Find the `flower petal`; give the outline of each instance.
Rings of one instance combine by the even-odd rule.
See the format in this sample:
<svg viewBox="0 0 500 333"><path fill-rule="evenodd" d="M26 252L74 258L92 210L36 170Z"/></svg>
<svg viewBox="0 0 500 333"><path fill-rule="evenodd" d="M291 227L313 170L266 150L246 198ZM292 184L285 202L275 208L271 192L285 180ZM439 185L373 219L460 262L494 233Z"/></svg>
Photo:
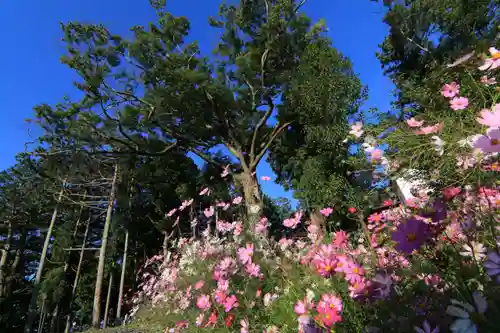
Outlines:
<svg viewBox="0 0 500 333"><path fill-rule="evenodd" d="M479 313L483 313L486 311L487 307L487 302L486 300L479 291L475 291L477 292L474 292L472 296L473 296L474 302Z"/></svg>

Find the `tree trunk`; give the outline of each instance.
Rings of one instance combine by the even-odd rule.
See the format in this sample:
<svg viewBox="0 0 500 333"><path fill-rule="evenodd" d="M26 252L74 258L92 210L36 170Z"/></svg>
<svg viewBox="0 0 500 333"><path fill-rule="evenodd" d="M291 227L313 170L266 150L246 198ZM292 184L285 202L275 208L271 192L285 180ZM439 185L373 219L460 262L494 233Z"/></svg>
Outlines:
<svg viewBox="0 0 500 333"><path fill-rule="evenodd" d="M84 248L85 248L89 230L90 228L90 215L87 222L87 223L85 232L81 247L79 260L75 276L73 283L72 292L69 303L68 313L66 318L65 333L69 333L71 327L72 309L72 303L76 294L79 278L80 273L83 261L85 251Z"/></svg>
<svg viewBox="0 0 500 333"><path fill-rule="evenodd" d="M119 321L121 318L121 310L123 299L123 293L125 276L126 270L127 260L128 242L129 234L128 230L126 230L125 237L125 242L123 255L122 264L121 276L120 278L119 293L117 307L116 317Z"/></svg>
<svg viewBox="0 0 500 333"><path fill-rule="evenodd" d="M57 304L54 309L54 310L52 314L50 326L50 333L54 333L57 332L58 321L59 311L59 304Z"/></svg>
<svg viewBox="0 0 500 333"><path fill-rule="evenodd" d="M103 328L105 328L107 327L109 312L110 309L109 308L111 297L112 288L113 280L113 273L111 272L109 276L109 282L107 295L105 309L104 317L104 321Z"/></svg>
<svg viewBox="0 0 500 333"><path fill-rule="evenodd" d="M236 181L240 184L245 202L249 226L253 231L253 228L260 218L261 213L263 208L263 204L259 186L254 170L246 170L239 174L235 175Z"/></svg>
<svg viewBox="0 0 500 333"><path fill-rule="evenodd" d="M44 322L45 320L46 312L45 308L46 302L45 298L43 298L42 305L40 312L40 319L37 331L37 333L41 333L43 330Z"/></svg>
<svg viewBox="0 0 500 333"><path fill-rule="evenodd" d="M110 195L109 198L105 223L102 237L101 241L101 245L99 255L99 261L97 271L94 299L92 319L92 324L95 328L99 328L100 317L101 313L101 294L104 276L104 269L106 253L106 249L108 240L109 232L113 210L116 193L116 186L118 171L118 163L115 166Z"/></svg>
<svg viewBox="0 0 500 333"><path fill-rule="evenodd" d="M33 285L33 289L28 312L27 321L24 330L25 333L31 333L33 322L36 316L36 305L38 293L40 287L40 283L46 258L50 240L57 216L59 207L62 197L64 190L65 184L65 180L63 183L63 187L60 192L52 216L47 233L45 239L39 264Z"/></svg>
<svg viewBox="0 0 500 333"><path fill-rule="evenodd" d="M0 260L0 301L1 303L6 296L6 273L7 263L13 236L13 231L12 222L8 222L8 227L7 238L4 245L4 248L1 250L2 256Z"/></svg>
<svg viewBox="0 0 500 333"><path fill-rule="evenodd" d="M15 280L19 279L23 275L18 272L19 267L23 267L24 257L24 252L26 244L27 230L23 227L21 234L15 254L13 262L10 268L9 276L6 280L6 287L4 293L4 297L6 298L10 296L12 291L12 287Z"/></svg>

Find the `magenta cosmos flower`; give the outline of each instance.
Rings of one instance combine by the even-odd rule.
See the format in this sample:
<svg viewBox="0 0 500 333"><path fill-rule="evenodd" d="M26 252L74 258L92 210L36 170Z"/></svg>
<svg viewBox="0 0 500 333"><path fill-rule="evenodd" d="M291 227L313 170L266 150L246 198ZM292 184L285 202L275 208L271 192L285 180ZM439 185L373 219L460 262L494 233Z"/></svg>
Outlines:
<svg viewBox="0 0 500 333"><path fill-rule="evenodd" d="M500 152L500 127L490 127L487 131L487 136L481 135L477 136L472 147L480 149L484 153L491 153Z"/></svg>
<svg viewBox="0 0 500 333"><path fill-rule="evenodd" d="M398 243L395 245L396 250L410 254L414 250L420 248L425 241L426 241L428 237L429 229L428 225L424 222L420 220L416 219L411 219L403 223L401 223L397 229L397 230L392 233L392 240Z"/></svg>

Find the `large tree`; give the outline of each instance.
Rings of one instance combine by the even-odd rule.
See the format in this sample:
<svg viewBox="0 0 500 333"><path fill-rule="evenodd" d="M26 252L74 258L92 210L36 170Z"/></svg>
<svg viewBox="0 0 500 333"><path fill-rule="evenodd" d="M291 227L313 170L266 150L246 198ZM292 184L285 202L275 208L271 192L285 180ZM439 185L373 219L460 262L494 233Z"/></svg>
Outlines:
<svg viewBox="0 0 500 333"><path fill-rule="evenodd" d="M77 71L84 80L77 85L86 95L73 110L72 116L81 118L83 112L98 109L118 125L117 132L106 135L109 140L115 140L128 151L144 150L151 154L158 154L175 146L197 155L210 163L218 163L213 153L218 150L230 154L235 162L231 166L234 177L243 194L250 214L255 217L262 210L262 197L255 175L256 167L279 137L301 123L305 111L295 112L295 105L284 102L295 77L303 67L328 53L331 47L325 40L323 23L312 25L310 20L299 11L304 2L297 3L293 0L247 0L235 5L221 5L218 18L209 18L210 26L221 30L221 38L212 57L202 56L196 43L184 42L189 30L189 21L183 17L175 17L165 11L162 1L152 1L158 15L158 22L150 24L149 28L133 27L134 36L129 41L112 34L103 26L72 23L63 26L69 53L63 61ZM322 44L325 49L324 53L307 51L315 44ZM339 103L338 107L352 107L350 103ZM331 62L332 66L346 66L341 62Z"/></svg>
<svg viewBox="0 0 500 333"><path fill-rule="evenodd" d="M292 117L296 120L291 127L271 150L270 161L280 183L295 190L295 196L300 200L303 207L315 209L340 204L346 202L346 196L351 190L348 174L348 146L344 141L349 132L348 117L355 115L366 94L358 78L353 71L350 61L333 48L326 38L310 44L305 50L301 62L284 95L283 105L279 110L278 117L285 119Z"/></svg>

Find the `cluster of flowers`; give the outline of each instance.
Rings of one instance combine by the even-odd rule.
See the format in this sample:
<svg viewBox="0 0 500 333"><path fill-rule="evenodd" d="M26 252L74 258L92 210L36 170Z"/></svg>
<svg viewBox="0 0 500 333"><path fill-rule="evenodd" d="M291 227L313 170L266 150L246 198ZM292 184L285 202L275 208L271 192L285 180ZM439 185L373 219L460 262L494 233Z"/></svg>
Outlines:
<svg viewBox="0 0 500 333"><path fill-rule="evenodd" d="M444 330L455 332L472 333L489 326L487 318L495 318L496 301L500 300L500 239L497 235L500 231L500 189L496 183L487 186L451 186L431 195L425 191L417 192L413 199L396 206L391 200L384 201L385 210L366 216L366 224L362 208L351 207L346 210L361 222L361 231L332 233L331 242L320 226L310 223L307 227L307 239L282 238L276 243L268 238L269 220L264 216L248 231L238 219L233 222L216 219L216 234L204 233L201 239L179 239L166 256L158 255L147 261L140 272L140 291L134 298L135 312L139 303L167 306L166 316L177 315L184 318L167 328L165 332L196 331L221 327L231 331L277 333L291 328L270 323L270 312L283 299L293 300L285 304L298 326L298 333L323 333L342 330L344 322L351 321L348 304L354 303L365 315L364 329L369 332L386 331L395 323L401 324L407 319L396 311L409 305L415 311L409 327L418 333L437 333ZM483 161L493 161L500 151L500 103L482 111L474 122L487 127L486 135L478 134L467 138L459 145L475 149L468 157ZM398 161L390 161L378 141L366 134L362 122L352 124L350 135L363 139L361 145L370 161L387 173L398 168ZM328 290L319 290L315 284L306 287L298 281L285 281L287 274L275 274L281 269L293 270L281 265L287 259L319 280L328 282ZM440 94L449 99L451 110L458 111L470 108L468 97L460 96L460 84L453 82L444 86ZM444 122L424 126L425 120L410 118L403 127L413 135L437 134L444 129ZM217 201L203 212L207 218L217 217L217 209L227 210L231 205L238 205L243 201L240 196L227 201ZM480 70L492 70L500 67L500 52L492 48ZM300 211L281 222L286 227L295 230L306 216ZM444 155L446 142L436 135L431 138L439 156ZM177 216L194 202L190 198L168 213L169 217ZM324 207L319 212L327 219L332 217L334 207ZM483 76L480 83L490 86L497 83L494 79ZM279 287L288 284L295 289L293 293ZM415 297L415 285L426 288ZM202 189L200 196L210 196L210 189ZM221 176L229 176L229 167L225 167ZM498 170L494 163L488 163L489 170ZM443 253L446 258L442 268L439 261ZM390 308L394 302L401 306ZM271 179L264 175L263 182ZM286 317L286 310L279 314Z"/></svg>

